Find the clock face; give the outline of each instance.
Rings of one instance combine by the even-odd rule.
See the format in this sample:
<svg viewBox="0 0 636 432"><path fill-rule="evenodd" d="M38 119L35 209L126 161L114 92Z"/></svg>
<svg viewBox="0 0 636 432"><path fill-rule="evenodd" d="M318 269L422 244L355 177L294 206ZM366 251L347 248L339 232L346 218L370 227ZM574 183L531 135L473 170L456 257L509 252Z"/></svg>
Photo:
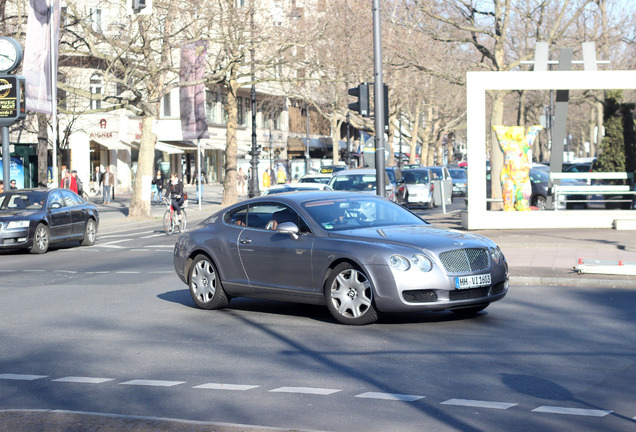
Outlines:
<svg viewBox="0 0 636 432"><path fill-rule="evenodd" d="M18 42L11 38L7 37L0 37L0 73L7 73L17 68L22 60L22 49Z"/></svg>

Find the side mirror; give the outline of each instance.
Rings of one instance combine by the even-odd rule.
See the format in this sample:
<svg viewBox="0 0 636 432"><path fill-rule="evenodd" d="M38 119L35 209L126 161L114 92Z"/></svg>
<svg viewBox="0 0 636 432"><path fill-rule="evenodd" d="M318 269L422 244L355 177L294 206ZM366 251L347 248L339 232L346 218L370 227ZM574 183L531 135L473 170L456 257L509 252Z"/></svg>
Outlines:
<svg viewBox="0 0 636 432"><path fill-rule="evenodd" d="M50 209L58 209L62 207L62 206L59 202L55 202L51 204Z"/></svg>
<svg viewBox="0 0 636 432"><path fill-rule="evenodd" d="M276 230L278 233L287 234L293 239L296 240L298 237L299 228L298 227L295 223L291 222L284 222L277 225Z"/></svg>

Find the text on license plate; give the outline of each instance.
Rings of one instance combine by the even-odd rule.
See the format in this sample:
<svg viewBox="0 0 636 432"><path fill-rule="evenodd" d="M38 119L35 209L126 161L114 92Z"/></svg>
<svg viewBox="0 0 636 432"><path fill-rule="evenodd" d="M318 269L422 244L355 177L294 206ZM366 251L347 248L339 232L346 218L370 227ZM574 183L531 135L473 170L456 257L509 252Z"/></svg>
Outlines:
<svg viewBox="0 0 636 432"><path fill-rule="evenodd" d="M468 276L462 277L456 277L455 282L456 289L465 289L478 287L487 286L491 284L491 274L483 274L481 275Z"/></svg>

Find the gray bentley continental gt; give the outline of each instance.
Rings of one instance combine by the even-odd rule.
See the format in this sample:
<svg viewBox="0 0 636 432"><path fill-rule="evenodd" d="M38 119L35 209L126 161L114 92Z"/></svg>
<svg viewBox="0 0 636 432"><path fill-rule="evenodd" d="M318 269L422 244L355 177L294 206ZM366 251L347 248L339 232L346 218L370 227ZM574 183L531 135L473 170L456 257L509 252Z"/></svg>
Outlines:
<svg viewBox="0 0 636 432"><path fill-rule="evenodd" d="M499 247L493 241L481 236L436 228L401 206L377 196L358 192L319 191L291 193L254 198L223 209L202 222L195 230L182 234L175 244L174 263L177 275L188 286L194 302L202 309L218 309L226 307L232 297L247 297L326 305L335 319L342 324L363 325L376 321L380 312L440 311L447 310L463 314L475 314L506 295L508 288L508 265Z"/></svg>

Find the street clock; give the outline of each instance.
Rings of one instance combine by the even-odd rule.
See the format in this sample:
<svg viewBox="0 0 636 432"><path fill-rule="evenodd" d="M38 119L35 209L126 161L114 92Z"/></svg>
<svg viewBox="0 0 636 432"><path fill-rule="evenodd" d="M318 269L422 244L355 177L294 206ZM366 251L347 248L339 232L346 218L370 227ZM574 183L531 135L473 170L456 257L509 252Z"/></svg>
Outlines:
<svg viewBox="0 0 636 432"><path fill-rule="evenodd" d="M0 36L0 74L4 74L9 73L17 68L20 64L23 58L23 52L19 43L13 38L4 36Z"/></svg>

